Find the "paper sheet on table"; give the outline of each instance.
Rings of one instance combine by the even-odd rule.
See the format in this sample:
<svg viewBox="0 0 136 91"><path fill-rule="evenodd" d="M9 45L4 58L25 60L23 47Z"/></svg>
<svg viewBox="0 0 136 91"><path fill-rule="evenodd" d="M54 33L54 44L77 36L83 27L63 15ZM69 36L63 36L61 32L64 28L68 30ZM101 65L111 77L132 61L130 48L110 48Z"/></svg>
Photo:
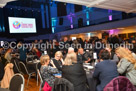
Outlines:
<svg viewBox="0 0 136 91"><path fill-rule="evenodd" d="M85 65L83 66L89 69L93 69L94 67L93 66Z"/></svg>

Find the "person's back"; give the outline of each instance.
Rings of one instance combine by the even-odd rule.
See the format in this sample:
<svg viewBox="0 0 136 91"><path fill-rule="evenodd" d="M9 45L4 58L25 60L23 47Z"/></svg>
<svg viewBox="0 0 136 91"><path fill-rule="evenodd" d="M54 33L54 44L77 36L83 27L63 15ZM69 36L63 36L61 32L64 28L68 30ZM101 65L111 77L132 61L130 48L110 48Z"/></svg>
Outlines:
<svg viewBox="0 0 136 91"><path fill-rule="evenodd" d="M74 91L87 91L88 90L87 87L87 80L85 71L84 71L82 63L77 63L77 57L76 53L72 52L74 53L71 53L67 54L66 59L65 57L65 62L63 63L65 63L62 67L62 77L70 81L74 86Z"/></svg>
<svg viewBox="0 0 136 91"><path fill-rule="evenodd" d="M99 63L96 65L96 69L93 75L94 77L98 77L100 81L100 87L103 88L114 78L118 76L117 68L116 63L109 60L104 60L104 61Z"/></svg>
<svg viewBox="0 0 136 91"><path fill-rule="evenodd" d="M100 55L99 53L100 57L101 61L100 59L101 62L97 64L96 65L95 70L93 76L94 77L98 79L99 79L100 83L97 87L97 91L102 91L103 89L111 80L119 75L117 69L116 63L108 59L110 59L110 54L108 50L104 49L102 51L101 49Z"/></svg>
<svg viewBox="0 0 136 91"><path fill-rule="evenodd" d="M73 91L87 91L84 89L87 89L86 85L87 87L87 81L86 74L83 68L83 65L79 63L75 63L75 64L69 66L65 65L62 67L62 77L68 80L74 85L74 89L76 89Z"/></svg>
<svg viewBox="0 0 136 91"><path fill-rule="evenodd" d="M26 53L27 53L26 49L20 48L22 49L19 49L20 56L20 60L24 62L26 61Z"/></svg>

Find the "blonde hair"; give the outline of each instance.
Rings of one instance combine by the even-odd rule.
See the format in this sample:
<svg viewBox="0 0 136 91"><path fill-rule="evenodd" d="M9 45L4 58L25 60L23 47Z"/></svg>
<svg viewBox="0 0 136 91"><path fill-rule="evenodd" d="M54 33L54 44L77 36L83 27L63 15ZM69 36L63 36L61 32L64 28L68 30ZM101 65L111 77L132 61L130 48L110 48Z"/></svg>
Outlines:
<svg viewBox="0 0 136 91"><path fill-rule="evenodd" d="M43 65L48 62L49 59L50 61L50 57L47 55L43 55L42 57L41 55L40 61L41 65Z"/></svg>
<svg viewBox="0 0 136 91"><path fill-rule="evenodd" d="M64 62L65 64L63 65L72 65L73 63L77 63L77 57L76 53L71 53L67 54L67 55Z"/></svg>
<svg viewBox="0 0 136 91"><path fill-rule="evenodd" d="M63 56L61 51L57 51L55 54L55 56L60 55L60 58L64 57Z"/></svg>
<svg viewBox="0 0 136 91"><path fill-rule="evenodd" d="M118 47L120 48L117 48L115 52L119 54L121 58L125 58L126 59L133 64L134 64L134 68L136 69L136 60L133 56L132 53L131 53L126 49L122 47Z"/></svg>

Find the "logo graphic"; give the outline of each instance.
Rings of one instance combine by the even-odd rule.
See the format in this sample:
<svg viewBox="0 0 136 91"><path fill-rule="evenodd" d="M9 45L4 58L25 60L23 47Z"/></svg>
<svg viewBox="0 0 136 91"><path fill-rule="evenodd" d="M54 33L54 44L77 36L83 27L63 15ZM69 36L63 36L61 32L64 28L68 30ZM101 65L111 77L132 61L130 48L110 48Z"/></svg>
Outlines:
<svg viewBox="0 0 136 91"><path fill-rule="evenodd" d="M21 26L21 25L18 21L14 21L16 22L13 22L13 26L15 29L19 29Z"/></svg>

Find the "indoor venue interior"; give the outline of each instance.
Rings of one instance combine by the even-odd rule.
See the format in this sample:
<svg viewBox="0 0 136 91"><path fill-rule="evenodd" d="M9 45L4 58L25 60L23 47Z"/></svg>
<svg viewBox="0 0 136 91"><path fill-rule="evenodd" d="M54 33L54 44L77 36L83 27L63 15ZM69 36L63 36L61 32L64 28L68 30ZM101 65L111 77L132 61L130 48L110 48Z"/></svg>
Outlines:
<svg viewBox="0 0 136 91"><path fill-rule="evenodd" d="M136 0L0 0L0 91L136 91Z"/></svg>

